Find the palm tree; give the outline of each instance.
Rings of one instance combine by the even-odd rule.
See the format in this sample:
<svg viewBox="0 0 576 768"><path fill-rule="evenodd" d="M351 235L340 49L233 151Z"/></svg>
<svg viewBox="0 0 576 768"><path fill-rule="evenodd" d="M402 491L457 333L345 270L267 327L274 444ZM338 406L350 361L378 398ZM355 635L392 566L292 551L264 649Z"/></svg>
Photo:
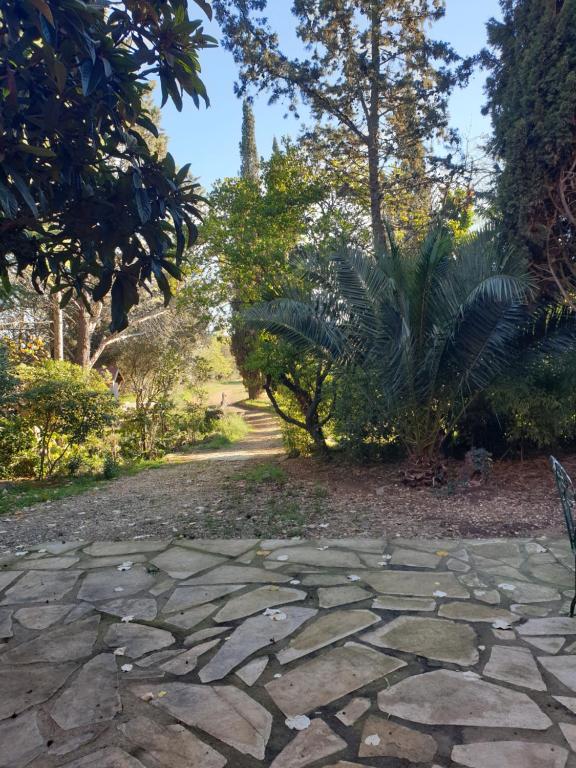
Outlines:
<svg viewBox="0 0 576 768"><path fill-rule="evenodd" d="M305 254L313 288L307 296L293 296L254 306L247 314L247 321L291 342L302 350L311 350L338 365L354 365L376 374L389 423L411 457L434 459L445 436L452 431L474 398L512 366L519 355L575 345L574 318L565 310L553 315L548 311L530 309L534 286L522 260L513 253L499 250L490 229L470 235L456 246L445 228L435 228L416 249L401 248L388 227L386 247L379 258L344 246L330 257L328 267L310 270L310 253Z"/></svg>

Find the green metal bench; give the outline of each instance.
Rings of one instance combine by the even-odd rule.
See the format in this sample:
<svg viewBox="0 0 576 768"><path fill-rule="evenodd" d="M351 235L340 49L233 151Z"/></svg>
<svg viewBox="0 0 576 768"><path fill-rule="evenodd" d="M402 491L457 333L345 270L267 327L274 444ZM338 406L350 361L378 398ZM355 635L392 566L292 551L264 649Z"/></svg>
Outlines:
<svg viewBox="0 0 576 768"><path fill-rule="evenodd" d="M569 538L572 551L575 557L575 585L574 589L575 593L570 606L570 616L573 617L576 607L576 527L573 515L576 498L574 487L571 479L561 464L551 455L550 460L560 498Z"/></svg>

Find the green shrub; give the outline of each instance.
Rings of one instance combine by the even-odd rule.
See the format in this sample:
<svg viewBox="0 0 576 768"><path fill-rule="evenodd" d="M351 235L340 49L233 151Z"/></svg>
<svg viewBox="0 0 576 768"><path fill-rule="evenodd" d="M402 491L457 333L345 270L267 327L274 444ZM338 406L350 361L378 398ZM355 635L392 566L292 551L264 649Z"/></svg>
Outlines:
<svg viewBox="0 0 576 768"><path fill-rule="evenodd" d="M266 462L255 466L238 475L238 479L245 481L250 484L257 485L264 483L275 483L282 484L286 482L286 474L282 468L276 464L270 462Z"/></svg>
<svg viewBox="0 0 576 768"><path fill-rule="evenodd" d="M119 476L120 471L120 467L118 461L111 453L107 453L103 461L102 474L105 480L111 480Z"/></svg>
<svg viewBox="0 0 576 768"><path fill-rule="evenodd" d="M242 416L238 414L227 414L218 421L216 427L218 434L230 443L236 442L247 436L249 432L249 428L246 422Z"/></svg>

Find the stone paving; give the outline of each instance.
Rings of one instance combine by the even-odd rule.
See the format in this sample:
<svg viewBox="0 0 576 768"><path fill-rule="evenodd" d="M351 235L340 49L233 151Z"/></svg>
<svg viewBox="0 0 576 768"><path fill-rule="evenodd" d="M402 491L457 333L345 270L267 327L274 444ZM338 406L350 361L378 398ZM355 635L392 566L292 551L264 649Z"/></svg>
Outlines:
<svg viewBox="0 0 576 768"><path fill-rule="evenodd" d="M574 574L569 545L555 540L425 541L391 540L272 541L200 540L97 542L55 542L16 552L0 561L0 768L259 768L403 768L407 766L489 768L576 768L576 621L567 617Z"/></svg>

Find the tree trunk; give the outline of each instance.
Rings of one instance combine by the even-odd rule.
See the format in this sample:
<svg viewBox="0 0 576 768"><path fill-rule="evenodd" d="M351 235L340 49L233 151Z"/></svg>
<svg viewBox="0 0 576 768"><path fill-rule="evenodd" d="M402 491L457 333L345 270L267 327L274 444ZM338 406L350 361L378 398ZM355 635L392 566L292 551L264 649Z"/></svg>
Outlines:
<svg viewBox="0 0 576 768"><path fill-rule="evenodd" d="M61 361L64 360L64 329L63 312L60 306L60 293L56 293L51 296L50 303L52 338L52 356L53 360Z"/></svg>
<svg viewBox="0 0 576 768"><path fill-rule="evenodd" d="M76 315L76 344L74 352L74 362L86 370L90 368L91 338L91 318L85 307L78 303Z"/></svg>
<svg viewBox="0 0 576 768"><path fill-rule="evenodd" d="M382 253L386 242L384 223L381 206L382 202L382 195L380 179L380 117L379 113L380 91L380 52L381 18L378 3L374 3L371 15L371 54L372 74L370 90L370 103L367 123L368 131L368 162L372 230L374 249L377 254Z"/></svg>

